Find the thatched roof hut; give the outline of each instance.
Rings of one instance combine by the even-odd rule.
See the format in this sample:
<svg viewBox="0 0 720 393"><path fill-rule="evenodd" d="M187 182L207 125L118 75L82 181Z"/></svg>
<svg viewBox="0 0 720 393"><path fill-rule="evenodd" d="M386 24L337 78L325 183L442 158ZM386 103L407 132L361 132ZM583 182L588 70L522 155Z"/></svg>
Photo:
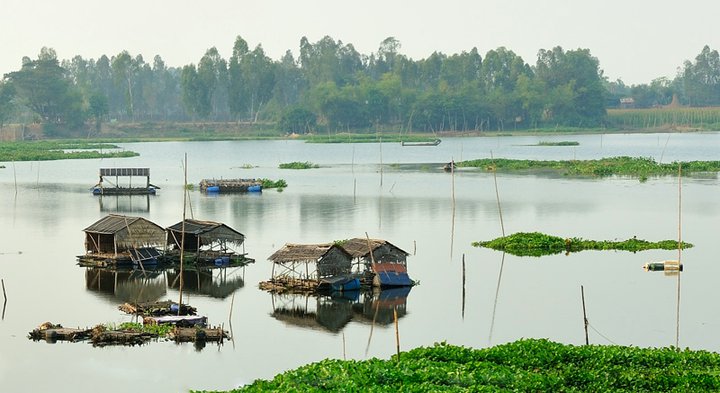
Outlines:
<svg viewBox="0 0 720 393"><path fill-rule="evenodd" d="M298 278L319 280L328 277L344 274L349 274L351 271L351 255L342 248L334 244L326 243L321 244L285 244L282 248L271 255L268 259L274 263L273 268L273 278L275 278L275 265L282 265L285 269L277 276L300 276ZM295 267L299 264L305 264L305 275ZM312 264L316 269L311 272L308 267Z"/></svg>
<svg viewBox="0 0 720 393"><path fill-rule="evenodd" d="M245 236L239 232L222 223L210 221L205 221L190 219L186 219L183 226L183 221L167 228L167 244L178 249L181 247L183 232L184 230L184 251L198 251L204 248L218 248L223 251L227 250L230 245L241 246L245 240Z"/></svg>
<svg viewBox="0 0 720 393"><path fill-rule="evenodd" d="M86 254L113 254L116 258L119 253L131 251L139 248L161 246L165 241L165 232L163 228L156 224L148 220L141 217L136 217L113 214L111 214L101 219L84 229Z"/></svg>

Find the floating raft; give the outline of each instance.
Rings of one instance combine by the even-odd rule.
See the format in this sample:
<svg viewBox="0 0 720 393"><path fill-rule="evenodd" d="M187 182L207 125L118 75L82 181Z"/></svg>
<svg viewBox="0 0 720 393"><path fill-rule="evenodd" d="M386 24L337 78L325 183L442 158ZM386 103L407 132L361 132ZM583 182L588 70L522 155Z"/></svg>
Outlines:
<svg viewBox="0 0 720 393"><path fill-rule="evenodd" d="M209 328L187 327L176 327L171 333L170 337L174 339L177 342L215 342L222 343L224 339L229 339L229 334L221 328Z"/></svg>
<svg viewBox="0 0 720 393"><path fill-rule="evenodd" d="M40 325L40 326L29 333L28 337L34 341L45 340L51 343L58 341L70 341L74 342L88 339L91 335L92 329L69 328L65 328L58 324L54 324L47 322Z"/></svg>
<svg viewBox="0 0 720 393"><path fill-rule="evenodd" d="M165 301L144 303L124 303L117 308L126 313L147 316L178 315L178 310L180 315L195 315L197 311L196 308L183 304L179 304L169 300Z"/></svg>
<svg viewBox="0 0 720 393"><path fill-rule="evenodd" d="M267 281L260 282L259 287L261 289L273 293L314 293L318 291L321 283L317 280L311 279L300 279L281 276L282 277L277 277Z"/></svg>
<svg viewBox="0 0 720 393"><path fill-rule="evenodd" d="M182 327L188 327L199 326L204 327L207 323L207 317L194 315L164 315L160 316L149 316L143 318L143 324L169 324Z"/></svg>
<svg viewBox="0 0 720 393"><path fill-rule="evenodd" d="M401 146L436 146L440 144L442 140L438 139L433 140L435 141L423 142L401 142Z"/></svg>
<svg viewBox="0 0 720 393"><path fill-rule="evenodd" d="M100 180L98 184L94 186L92 191L94 195L152 195L156 194L156 190L161 188L150 183L150 172L149 168L101 168L99 172ZM145 187L132 187L132 177L145 177ZM103 186L107 177L114 177L117 183L110 187ZM118 185L117 180L121 177L126 177L130 179L127 187Z"/></svg>
<svg viewBox="0 0 720 393"><path fill-rule="evenodd" d="M208 179L203 179L200 183L200 191L208 193L234 193L257 192L262 192L262 183L256 179L228 179L224 180Z"/></svg>

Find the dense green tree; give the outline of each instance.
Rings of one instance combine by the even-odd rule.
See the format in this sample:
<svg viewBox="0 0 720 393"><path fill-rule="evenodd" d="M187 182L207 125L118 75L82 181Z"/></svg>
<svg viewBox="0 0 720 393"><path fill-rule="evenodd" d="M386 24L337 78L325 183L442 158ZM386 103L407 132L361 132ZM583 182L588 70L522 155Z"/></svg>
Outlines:
<svg viewBox="0 0 720 393"><path fill-rule="evenodd" d="M49 48L42 48L37 60L24 59L21 70L11 73L6 76L18 96L26 106L36 114L46 126L47 131L58 132L62 129L66 131L78 128L83 124L83 101L80 92L66 76L66 72L59 64L55 51Z"/></svg>
<svg viewBox="0 0 720 393"><path fill-rule="evenodd" d="M232 55L229 62L228 71L229 84L228 91L228 102L230 112L236 119L247 113L248 103L250 102L249 98L248 87L251 76L245 74L243 62L249 51L247 42L241 37L237 36L234 43Z"/></svg>
<svg viewBox="0 0 720 393"><path fill-rule="evenodd" d="M540 50L535 69L536 77L543 81L552 94L553 99L548 110L550 120L563 124L577 126L598 125L603 121L606 114L605 105L605 91L603 85L602 72L599 68L599 61L591 55L589 49L581 49L565 51L559 46L549 50Z"/></svg>
<svg viewBox="0 0 720 393"><path fill-rule="evenodd" d="M304 108L298 107L294 107L284 112L278 124L280 130L290 133L297 133L304 134L312 131L315 129L317 122L317 118L314 113Z"/></svg>
<svg viewBox="0 0 720 393"><path fill-rule="evenodd" d="M183 102L187 110L192 114L202 119L206 119L210 115L212 108L211 101L208 90L201 80L194 64L190 64L183 67L181 74L181 85Z"/></svg>
<svg viewBox="0 0 720 393"><path fill-rule="evenodd" d="M1 129L8 119L9 120L14 108L13 101L15 94L14 88L11 84L4 81L0 79L0 127Z"/></svg>
<svg viewBox="0 0 720 393"><path fill-rule="evenodd" d="M695 106L701 106L720 105L720 56L716 50L712 50L707 44L696 57L694 62L685 61L681 76L684 99L688 105Z"/></svg>

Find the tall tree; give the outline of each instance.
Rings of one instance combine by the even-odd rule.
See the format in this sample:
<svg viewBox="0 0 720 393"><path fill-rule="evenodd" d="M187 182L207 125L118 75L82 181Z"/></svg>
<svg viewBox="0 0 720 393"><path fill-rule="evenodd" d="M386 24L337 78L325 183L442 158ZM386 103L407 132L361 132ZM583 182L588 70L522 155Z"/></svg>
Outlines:
<svg viewBox="0 0 720 393"><path fill-rule="evenodd" d="M686 61L681 76L685 98L688 104L692 106L703 106L720 105L720 56L716 50L712 50L707 44L696 57L694 62Z"/></svg>
<svg viewBox="0 0 720 393"><path fill-rule="evenodd" d="M13 86L18 95L29 108L40 117L43 123L50 126L45 129L49 132L58 132L59 128L72 129L80 127L83 121L82 98L80 93L66 76L66 72L59 64L56 54L54 49L43 47L37 59L33 61L26 59L20 71L13 72L7 75L8 80Z"/></svg>

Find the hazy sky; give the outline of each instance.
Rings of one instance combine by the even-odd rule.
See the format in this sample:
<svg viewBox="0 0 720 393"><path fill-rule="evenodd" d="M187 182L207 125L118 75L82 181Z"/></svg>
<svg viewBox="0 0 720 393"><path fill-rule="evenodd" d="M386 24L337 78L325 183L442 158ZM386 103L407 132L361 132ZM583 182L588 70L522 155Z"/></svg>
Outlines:
<svg viewBox="0 0 720 393"><path fill-rule="evenodd" d="M216 47L224 58L229 58L235 37L241 35L252 49L260 43L271 59L277 60L289 49L297 57L300 39L305 36L313 43L327 35L346 44L352 43L358 52L368 55L377 50L381 41L392 35L402 44L399 52L417 61L436 51L450 55L477 47L481 55L502 45L515 52L531 65L535 64L538 50L560 45L565 49L587 48L598 58L606 76L612 80L620 78L627 84L647 83L658 77L673 77L685 60L693 60L705 44L720 51L720 1L714 0L602 0L472 0L416 1L370 0L359 1L325 0L222 0L194 1L132 0L112 1L90 0L0 0L0 75L19 69L23 55L35 59L43 46L55 49L61 61L79 55L87 59L96 59L104 54L111 57L126 49L133 56L140 54L150 63L155 55L160 55L168 66L177 67L198 62L208 48Z"/></svg>

